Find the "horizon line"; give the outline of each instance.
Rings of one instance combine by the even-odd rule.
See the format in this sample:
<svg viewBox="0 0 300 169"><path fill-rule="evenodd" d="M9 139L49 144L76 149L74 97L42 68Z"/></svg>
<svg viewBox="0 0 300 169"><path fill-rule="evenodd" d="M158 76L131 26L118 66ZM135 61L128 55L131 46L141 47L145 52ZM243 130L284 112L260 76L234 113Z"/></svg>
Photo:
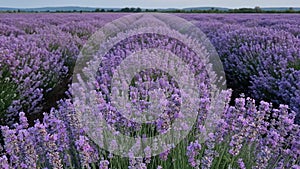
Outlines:
<svg viewBox="0 0 300 169"><path fill-rule="evenodd" d="M198 6L184 7L180 8L176 7L168 7L170 8L164 7L145 7L133 6L115 7L108 7L90 6L49 6L31 7L14 7L4 6L0 6L0 8L5 8L22 9L28 9L45 8L60 8L67 7L90 8L95 8L104 9L106 8L111 9L115 8L113 9L119 8L117 9L128 8L133 8L150 9L178 9L195 8L219 8L232 9L249 8L253 8L257 7L264 8L300 8L300 6L262 6L244 7L229 7L211 6Z"/></svg>

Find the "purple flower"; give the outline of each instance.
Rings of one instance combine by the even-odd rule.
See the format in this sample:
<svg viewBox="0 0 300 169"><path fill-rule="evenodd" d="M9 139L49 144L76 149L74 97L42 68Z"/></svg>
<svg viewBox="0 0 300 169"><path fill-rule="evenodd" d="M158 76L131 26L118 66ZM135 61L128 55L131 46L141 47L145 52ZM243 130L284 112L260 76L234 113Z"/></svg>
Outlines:
<svg viewBox="0 0 300 169"><path fill-rule="evenodd" d="M101 160L99 165L99 169L109 169L109 163L110 165L109 161L105 160Z"/></svg>
<svg viewBox="0 0 300 169"><path fill-rule="evenodd" d="M4 154L1 158L0 156L0 168L4 169L8 169L12 168L9 164L8 159Z"/></svg>
<svg viewBox="0 0 300 169"><path fill-rule="evenodd" d="M197 168L200 164L200 160L197 160L197 156L199 155L199 151L201 150L201 144L198 143L198 140L194 141L196 142L191 142L189 146L187 148L187 154L186 154L188 157L188 161L191 166L195 168Z"/></svg>
<svg viewBox="0 0 300 169"><path fill-rule="evenodd" d="M240 168L241 169L246 169L245 165L243 161L243 159L238 159L238 164Z"/></svg>

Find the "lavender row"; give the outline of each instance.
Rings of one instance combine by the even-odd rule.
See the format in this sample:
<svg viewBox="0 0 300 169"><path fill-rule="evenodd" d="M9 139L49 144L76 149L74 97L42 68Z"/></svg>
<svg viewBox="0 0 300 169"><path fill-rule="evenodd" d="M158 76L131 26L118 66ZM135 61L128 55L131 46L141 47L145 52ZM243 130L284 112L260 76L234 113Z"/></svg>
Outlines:
<svg viewBox="0 0 300 169"><path fill-rule="evenodd" d="M255 105L255 101L248 98L238 98L235 102L236 106L225 106L221 119L214 122L219 126L216 132L208 134L209 138L203 143L198 140L193 140L183 149L175 152L180 155L175 155L171 153L174 148L166 149L166 152L159 155L160 162L155 162L153 157L147 157L140 159L124 159L114 162L118 157L107 153L97 147L89 138L85 136L83 127L78 125L78 120L74 112L73 106L69 100L60 101L60 106L58 110L52 110L50 114L46 114L42 122L36 121L34 126L29 127L24 113L20 113L20 123L14 125L15 129L10 129L6 127L1 128L4 137L5 145L4 144L5 152L1 157L0 164L1 168L67 168L95 168L100 167L101 169L114 168L121 164L123 169L129 167L140 168L166 168L174 160L179 162L179 166L185 166L189 168L226 168L230 167L235 168L290 168L297 169L299 162L299 141L300 137L299 132L299 126L293 123L295 114L288 114L287 106L281 105L279 109L272 108L272 104L265 102L261 102L257 108ZM267 119L275 115L274 119L269 123ZM205 130L204 126L199 125L199 130ZM151 153L151 150L145 149L145 153ZM230 91L226 96L230 98Z"/></svg>
<svg viewBox="0 0 300 169"><path fill-rule="evenodd" d="M111 17L107 17L83 15L79 16L70 14L63 16L59 15L39 14L18 15L0 14L0 53L1 57L0 62L1 72L0 70L1 82L6 95L2 97L4 103L1 107L2 117L1 115L2 124L11 124L17 121L17 115L21 110L27 114L42 114L43 111L49 111L52 106L55 106L55 102L64 95L64 91L57 91L61 89L66 90L71 77L76 58L79 53L80 49L86 40L99 28L113 19L122 16L118 15ZM9 85L17 87L14 88L4 88Z"/></svg>
<svg viewBox="0 0 300 169"><path fill-rule="evenodd" d="M192 18L191 22L193 22L207 34L219 54L224 66L229 87L234 89L234 97L238 97L239 93L244 93L258 100L264 100L274 103L274 106L279 106L279 104L286 104L298 114L295 121L299 124L300 116L299 112L300 92L299 70L300 58L299 26L297 23L299 19L296 15L227 15L231 17L216 15L192 15L183 17Z"/></svg>

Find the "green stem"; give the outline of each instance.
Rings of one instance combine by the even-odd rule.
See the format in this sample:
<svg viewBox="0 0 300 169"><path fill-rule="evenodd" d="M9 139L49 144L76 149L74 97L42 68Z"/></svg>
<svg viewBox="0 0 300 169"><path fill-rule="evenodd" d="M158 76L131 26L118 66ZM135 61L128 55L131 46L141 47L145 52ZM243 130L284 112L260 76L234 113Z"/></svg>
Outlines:
<svg viewBox="0 0 300 169"><path fill-rule="evenodd" d="M217 168L221 168L219 167L224 155L226 150L227 150L227 146L224 146L221 156L220 156L217 164Z"/></svg>

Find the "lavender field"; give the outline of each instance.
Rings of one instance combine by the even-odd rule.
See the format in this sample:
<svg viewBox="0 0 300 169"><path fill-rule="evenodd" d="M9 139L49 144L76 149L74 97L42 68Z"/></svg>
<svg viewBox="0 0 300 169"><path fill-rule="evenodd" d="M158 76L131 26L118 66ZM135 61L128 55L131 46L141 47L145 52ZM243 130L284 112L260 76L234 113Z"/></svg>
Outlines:
<svg viewBox="0 0 300 169"><path fill-rule="evenodd" d="M100 117L124 135L138 137L136 146L143 150L143 156L136 157L132 154L123 157L101 148L87 133L87 126L81 125L75 107L79 104L72 99L71 87L76 61L84 46L95 32L113 20L129 15L120 13L102 14L89 13L77 14L4 14L0 15L0 123L1 127L0 146L0 169L32 169L36 168L71 169L83 168L102 169L188 169L192 168L235 169L300 169L300 23L300 15L293 14L173 14L189 21L203 31L219 56L225 72L227 89L222 91L220 95L224 98L225 104L216 105L213 109L209 93L208 73L204 71L207 63L196 58L194 52L178 39L148 33L131 36L118 43L106 54L97 74L95 83L98 106L84 108L80 113L85 114L88 110ZM180 112L181 98L185 96L179 89L179 84L167 73L160 70L149 69L136 74L132 79L128 93L131 103L137 106L139 113L143 113L149 106L150 89L159 89L167 98L159 100L168 107L157 120L148 124L139 124L123 117L111 103L112 83L112 75L123 60L133 52L148 48L158 48L179 55L196 72L196 79L202 82L197 85L200 92L200 102L196 120L187 136L176 145L167 143L160 154L153 156L154 148L142 145L144 138L166 133L172 126L173 121L184 115ZM217 128L210 132L204 122L211 111L218 111L220 118L211 121ZM109 150L115 150L122 146L115 140L106 141ZM206 132L208 137L204 140L199 140L197 136ZM183 123L177 131L182 131L188 128ZM152 97L161 98L160 93L154 93ZM105 128L96 128L101 131ZM150 60L145 64L151 64Z"/></svg>

